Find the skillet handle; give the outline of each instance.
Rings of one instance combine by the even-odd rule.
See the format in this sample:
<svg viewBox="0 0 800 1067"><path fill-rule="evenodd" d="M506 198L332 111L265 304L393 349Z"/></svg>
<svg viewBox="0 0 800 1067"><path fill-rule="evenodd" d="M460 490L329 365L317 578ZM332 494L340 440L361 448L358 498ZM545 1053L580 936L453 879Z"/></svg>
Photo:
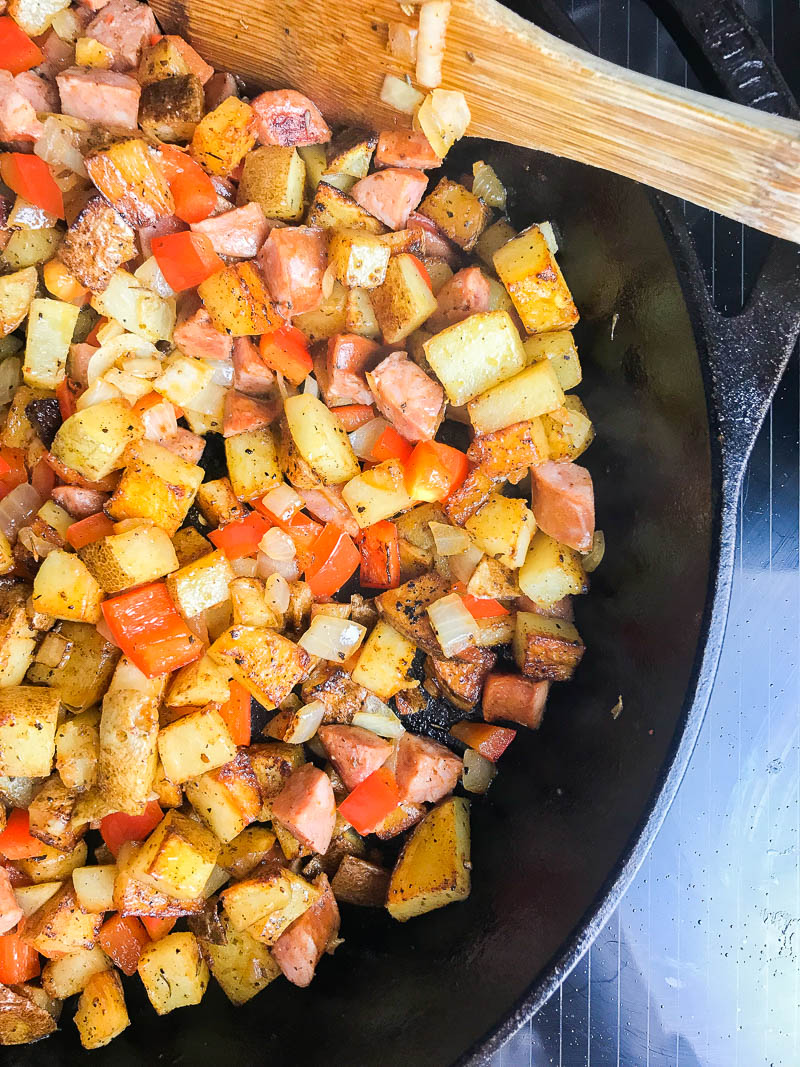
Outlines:
<svg viewBox="0 0 800 1067"><path fill-rule="evenodd" d="M743 311L737 316L725 317L714 308L709 293L693 294L706 321L711 385L716 403L724 477L736 489L779 382L800 333L800 246L775 240ZM793 119L800 116L800 107L757 31L735 0L651 0L651 7L668 22L678 19L709 63L727 95L736 102Z"/></svg>

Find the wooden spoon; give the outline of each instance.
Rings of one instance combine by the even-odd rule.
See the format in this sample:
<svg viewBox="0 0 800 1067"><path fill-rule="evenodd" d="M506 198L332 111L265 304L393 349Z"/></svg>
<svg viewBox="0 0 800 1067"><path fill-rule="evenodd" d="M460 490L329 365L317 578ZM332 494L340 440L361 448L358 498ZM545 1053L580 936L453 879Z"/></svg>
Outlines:
<svg viewBox="0 0 800 1067"><path fill-rule="evenodd" d="M631 72L595 57L548 34L492 0L453 0L448 27L442 87L464 92L473 116L468 133L561 155L633 178L770 233L800 243L800 124ZM260 86L293 87L309 95L330 120L381 129L411 121L379 102L384 75L415 73L386 51L388 22L417 23L413 7L387 0L151 0L164 29L184 35L216 69L229 70Z"/></svg>

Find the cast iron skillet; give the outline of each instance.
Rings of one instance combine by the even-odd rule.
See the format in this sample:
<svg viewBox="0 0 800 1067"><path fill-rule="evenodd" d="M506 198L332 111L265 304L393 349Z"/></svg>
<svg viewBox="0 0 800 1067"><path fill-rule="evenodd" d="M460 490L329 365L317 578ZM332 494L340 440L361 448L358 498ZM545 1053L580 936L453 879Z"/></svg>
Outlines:
<svg viewBox="0 0 800 1067"><path fill-rule="evenodd" d="M519 222L554 218L563 232L562 264L583 316L578 339L586 376L580 392L598 426L599 437L585 457L597 486L598 526L605 530L609 552L577 614L589 650L573 684L557 687L540 732L517 735L487 801L473 804L473 891L469 901L400 926L382 915L348 908L342 919L345 942L306 991L279 981L243 1008L233 1009L213 982L201 1006L157 1019L136 980L126 983L132 1026L108 1048L85 1056L95 1065L316 1063L415 1065L482 1062L549 997L595 936L627 887L664 817L695 743L712 682L724 628L733 559L735 508L743 467L800 326L800 262L797 248L777 244L744 314L726 321L712 309L699 267L675 206L626 180L562 160L473 142L464 156L490 159L515 189ZM659 8L684 21L728 94L743 102L796 116L796 105L738 6L728 0L659 0ZM52 1067L84 1061L67 1008L62 1033L37 1046L6 1050L4 1063ZM575 31L551 0L537 0L523 10L538 23L575 40ZM622 693L624 712L616 722L609 713Z"/></svg>

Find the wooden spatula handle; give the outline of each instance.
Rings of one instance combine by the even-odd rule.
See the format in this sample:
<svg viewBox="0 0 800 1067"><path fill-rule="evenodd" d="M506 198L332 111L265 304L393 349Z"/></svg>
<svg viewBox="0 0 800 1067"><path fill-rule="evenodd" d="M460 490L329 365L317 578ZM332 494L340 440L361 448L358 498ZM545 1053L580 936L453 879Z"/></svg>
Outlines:
<svg viewBox="0 0 800 1067"><path fill-rule="evenodd" d="M551 152L628 176L780 237L800 242L800 123L756 111L625 70L560 41L491 0L454 0L448 28L443 85L464 91L472 112L471 134ZM404 75L408 70L386 53L387 22L404 19L396 0L284 0L279 4L265 4L263 0L154 0L153 5L162 22L188 35L200 52L219 68L230 69L261 85L289 85L308 93L331 119L383 128L406 120L380 103L379 92L386 72Z"/></svg>

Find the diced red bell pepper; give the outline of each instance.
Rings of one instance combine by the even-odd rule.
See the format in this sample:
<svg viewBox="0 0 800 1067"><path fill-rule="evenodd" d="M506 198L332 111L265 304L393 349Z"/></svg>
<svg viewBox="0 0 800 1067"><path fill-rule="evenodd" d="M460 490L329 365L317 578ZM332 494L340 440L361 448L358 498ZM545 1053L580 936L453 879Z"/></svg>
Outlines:
<svg viewBox="0 0 800 1067"><path fill-rule="evenodd" d="M366 588L391 589L400 585L400 564L397 527L392 521L384 520L370 526L363 530L360 546L361 561L360 584Z"/></svg>
<svg viewBox="0 0 800 1067"><path fill-rule="evenodd" d="M360 835L372 832L400 803L399 791L393 774L387 767L382 767L372 773L351 792L339 806L339 811L343 818L353 826Z"/></svg>
<svg viewBox="0 0 800 1067"><path fill-rule="evenodd" d="M238 746L246 746L250 744L251 736L251 697L249 691L242 685L234 680L230 681L230 695L228 701L221 705L219 712L226 724L234 742Z"/></svg>
<svg viewBox="0 0 800 1067"><path fill-rule="evenodd" d="M56 386L56 397L58 401L62 421L64 421L76 412L77 408L76 400L82 391L82 387L77 383L68 378L66 378Z"/></svg>
<svg viewBox="0 0 800 1067"><path fill-rule="evenodd" d="M10 932L0 936L0 982L4 985L11 985L29 981L40 974L40 960L38 952L29 944L23 940L19 932Z"/></svg>
<svg viewBox="0 0 800 1067"><path fill-rule="evenodd" d="M429 273L424 263L415 255L409 254L411 259L414 263L428 288L432 291L433 287L432 281Z"/></svg>
<svg viewBox="0 0 800 1067"><path fill-rule="evenodd" d="M451 727L450 733L457 738L492 762L496 762L517 735L515 730L478 722L458 722Z"/></svg>
<svg viewBox="0 0 800 1067"><path fill-rule="evenodd" d="M387 426L384 430L371 449L371 460L377 463L394 458L405 464L413 454L414 446L404 438L392 426Z"/></svg>
<svg viewBox="0 0 800 1067"><path fill-rule="evenodd" d="M141 921L145 928L151 941L155 941L160 939L170 933L176 924L177 919L173 918L161 918L153 916L141 916Z"/></svg>
<svg viewBox="0 0 800 1067"><path fill-rule="evenodd" d="M21 449L3 446L0 450L0 460L3 464L3 469L0 475L0 499L6 496L10 491L28 480L27 470L25 464L25 452Z"/></svg>
<svg viewBox="0 0 800 1067"><path fill-rule="evenodd" d="M115 641L132 662L149 678L176 670L203 656L204 644L192 633L178 612L164 582L156 582L124 593L104 601L102 605L103 615Z"/></svg>
<svg viewBox="0 0 800 1067"><path fill-rule="evenodd" d="M147 931L139 919L133 916L123 916L115 913L102 924L97 940L102 949L127 976L131 976L136 972L143 949L151 942Z"/></svg>
<svg viewBox="0 0 800 1067"><path fill-rule="evenodd" d="M235 560L254 555L258 550L259 543L266 532L271 528L272 524L269 519L253 511L244 518L230 522L223 526L209 532L208 537L217 548L221 549L229 560Z"/></svg>
<svg viewBox="0 0 800 1067"><path fill-rule="evenodd" d="M149 801L141 815L131 815L120 812L110 814L102 818L100 822L100 832L106 845L116 858L123 844L129 841L143 841L161 821L163 817L163 812L157 801Z"/></svg>
<svg viewBox="0 0 800 1067"><path fill-rule="evenodd" d="M74 523L68 528L65 534L65 539L76 551L88 544L92 543L112 534L114 530L114 523L102 512L98 512Z"/></svg>
<svg viewBox="0 0 800 1067"><path fill-rule="evenodd" d="M355 404L334 408L334 412L347 433L351 433L373 419L375 415L373 408L368 405Z"/></svg>
<svg viewBox="0 0 800 1067"><path fill-rule="evenodd" d="M355 572L361 560L360 552L351 538L333 523L327 523L311 548L311 559L305 569L305 579L315 597L331 596L339 590Z"/></svg>
<svg viewBox="0 0 800 1067"><path fill-rule="evenodd" d="M195 287L224 268L224 263L214 250L210 240L206 235L187 231L152 238L151 245L152 251L166 281L176 292Z"/></svg>
<svg viewBox="0 0 800 1067"><path fill-rule="evenodd" d="M62 193L53 176L49 166L44 160L34 154L18 153L5 153L0 158L0 175L5 183L13 191L31 203L41 208L57 218L64 218L64 209Z"/></svg>
<svg viewBox="0 0 800 1067"><path fill-rule="evenodd" d="M174 146L162 145L159 149L161 167L172 193L175 206L175 214L183 221L191 224L207 219L215 209L217 202L217 192L211 179L197 162Z"/></svg>
<svg viewBox="0 0 800 1067"><path fill-rule="evenodd" d="M408 493L415 500L433 502L445 500L463 484L469 469L469 465L466 455L458 450L447 445L433 441L424 441L416 445L406 465L405 481Z"/></svg>
<svg viewBox="0 0 800 1067"><path fill-rule="evenodd" d="M455 582L452 590L460 594L465 607L476 620L500 617L510 614L508 609L500 602L492 598L477 598L467 593L465 582Z"/></svg>
<svg viewBox="0 0 800 1067"><path fill-rule="evenodd" d="M260 356L271 370L281 373L292 385L300 385L314 368L305 335L298 328L288 325L262 335L259 344Z"/></svg>
<svg viewBox="0 0 800 1067"><path fill-rule="evenodd" d="M0 68L9 71L13 76L29 70L43 62L44 57L40 48L18 25L9 15L0 17Z"/></svg>
<svg viewBox="0 0 800 1067"><path fill-rule="evenodd" d="M13 809L8 816L6 826L0 834L0 854L11 860L25 859L42 855L44 851L44 847L41 841L35 838L30 834L28 812L23 809Z"/></svg>

